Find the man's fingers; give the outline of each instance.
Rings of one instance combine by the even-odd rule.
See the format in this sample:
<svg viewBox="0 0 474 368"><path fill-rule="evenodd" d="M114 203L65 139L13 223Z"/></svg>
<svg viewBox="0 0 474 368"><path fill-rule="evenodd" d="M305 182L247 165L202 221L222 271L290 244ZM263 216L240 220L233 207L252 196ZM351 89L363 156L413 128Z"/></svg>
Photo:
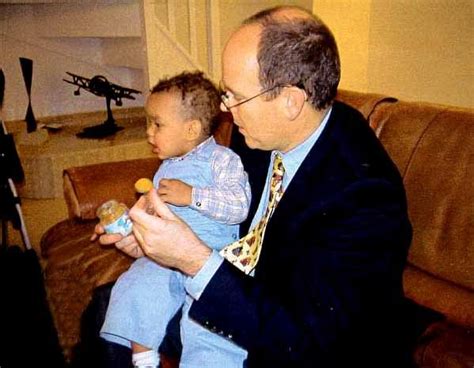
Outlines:
<svg viewBox="0 0 474 368"><path fill-rule="evenodd" d="M92 242L98 239L98 237L104 233L105 232L103 226L99 223L97 223L94 229L94 232L90 238L90 242L91 240Z"/></svg>
<svg viewBox="0 0 474 368"><path fill-rule="evenodd" d="M117 243L123 239L123 236L120 234L104 234L99 237L99 243L103 245L108 245Z"/></svg>
<svg viewBox="0 0 474 368"><path fill-rule="evenodd" d="M104 245L108 245L113 244L119 241L123 238L123 236L119 234L105 234L105 231L103 226L99 223L95 225L94 232L90 239L91 241L95 241L98 239L100 244Z"/></svg>
<svg viewBox="0 0 474 368"><path fill-rule="evenodd" d="M140 246L137 242L137 238L133 235L129 235L117 243L115 244L117 248L118 249L131 256L135 258L139 258L139 257L143 256L143 252Z"/></svg>
<svg viewBox="0 0 474 368"><path fill-rule="evenodd" d="M133 206L132 209L135 208L139 208L143 210L147 210L146 209L148 205L147 195L142 195L138 200ZM152 192L153 192L153 190L149 191Z"/></svg>
<svg viewBox="0 0 474 368"><path fill-rule="evenodd" d="M144 240L143 235L144 228L140 225L137 223L135 223L133 227L133 233L138 242L144 251L145 251L146 247L146 244Z"/></svg>

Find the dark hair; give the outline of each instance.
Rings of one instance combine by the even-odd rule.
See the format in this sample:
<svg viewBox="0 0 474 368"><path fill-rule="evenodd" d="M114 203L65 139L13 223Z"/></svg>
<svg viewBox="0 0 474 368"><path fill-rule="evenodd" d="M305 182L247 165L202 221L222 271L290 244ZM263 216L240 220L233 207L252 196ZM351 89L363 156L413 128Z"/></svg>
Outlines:
<svg viewBox="0 0 474 368"><path fill-rule="evenodd" d="M335 98L340 78L340 61L336 41L328 27L317 17L303 8L286 6L280 6L262 11L244 21L242 25L259 24L262 28L262 32L258 47L259 78L262 89L268 89L275 86L281 87L291 85L304 89L312 106L318 110L328 107ZM288 9L293 9L302 13L300 17L286 17L278 12ZM282 89L277 87L268 93L268 97L275 98Z"/></svg>
<svg viewBox="0 0 474 368"><path fill-rule="evenodd" d="M182 118L186 120L196 119L201 122L205 135L211 135L214 131L218 122L218 116L220 112L220 94L216 86L201 72L197 71L195 72L184 72L170 78L161 79L151 90L151 93L172 92L179 93L181 98L181 110Z"/></svg>

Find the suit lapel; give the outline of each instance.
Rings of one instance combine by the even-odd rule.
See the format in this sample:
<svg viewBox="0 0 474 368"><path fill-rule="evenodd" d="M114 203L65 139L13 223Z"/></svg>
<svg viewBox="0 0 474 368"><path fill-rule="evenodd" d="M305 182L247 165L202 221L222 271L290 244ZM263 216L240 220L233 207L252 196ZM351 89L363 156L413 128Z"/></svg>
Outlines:
<svg viewBox="0 0 474 368"><path fill-rule="evenodd" d="M294 212L294 209L300 206L307 207L309 202L316 207L319 203L314 201L320 192L324 192L323 187L327 186L326 172L323 172L323 168L322 161L326 159L328 155L334 154L335 145L338 138L338 120L338 109L335 104L327 124L321 135L309 152L296 173L281 200L273 216L278 218L284 216L283 214Z"/></svg>
<svg viewBox="0 0 474 368"><path fill-rule="evenodd" d="M345 119L344 109L336 102L333 106L333 110L326 126L321 135L312 148L302 163L284 194L275 211L268 225L262 251L262 258L265 251L265 244L272 244L271 247L276 245L272 243L280 243L287 237L291 236L291 231L287 231L289 227L294 225L302 218L303 214L309 211L314 212L323 207L328 198L327 194L331 191L332 179L337 178L341 174L333 165L327 164L339 149L339 142L341 141L344 129L341 129Z"/></svg>
<svg viewBox="0 0 474 368"><path fill-rule="evenodd" d="M313 210L321 204L325 196L321 193L325 193L330 182L330 178L327 178L327 172L323 172L322 161L332 154L344 134L341 128L345 120L346 113L342 104L336 101L333 105L333 109L327 124L321 135L300 166L277 207L268 225L270 230L266 232L277 239L284 233L288 223L292 223L298 212L308 208L308 202L313 206ZM249 176L252 192L252 201L247 219L241 226L241 235L245 235L248 231L251 222L254 216L261 198L270 162L271 153L258 150L251 150L247 148L240 153L245 168ZM264 242L268 239L266 235Z"/></svg>

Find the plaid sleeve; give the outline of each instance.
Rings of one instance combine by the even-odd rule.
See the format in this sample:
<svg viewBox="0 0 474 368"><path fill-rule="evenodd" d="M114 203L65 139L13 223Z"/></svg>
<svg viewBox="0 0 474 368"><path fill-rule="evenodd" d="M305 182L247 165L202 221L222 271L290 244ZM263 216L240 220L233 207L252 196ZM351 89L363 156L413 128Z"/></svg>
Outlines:
<svg viewBox="0 0 474 368"><path fill-rule="evenodd" d="M213 185L206 187L193 187L192 194L192 202L191 207L214 219L219 222L230 224L238 224L245 220L248 214L251 196L250 187L247 174L244 170L242 163L238 155L228 149L223 148L215 151L211 161L213 176Z"/></svg>

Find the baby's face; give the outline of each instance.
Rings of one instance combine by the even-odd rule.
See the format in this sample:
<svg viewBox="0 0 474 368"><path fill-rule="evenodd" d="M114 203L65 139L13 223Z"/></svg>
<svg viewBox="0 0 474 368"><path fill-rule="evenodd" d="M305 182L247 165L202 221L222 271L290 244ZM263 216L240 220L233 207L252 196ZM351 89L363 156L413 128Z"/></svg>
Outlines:
<svg viewBox="0 0 474 368"><path fill-rule="evenodd" d="M158 155L161 160L179 156L186 154L190 149L189 142L186 138L186 133L188 125L180 115L180 109L181 105L179 97L176 93L162 92L151 94L148 98L145 105L145 109L147 117L147 135L148 141L152 146L152 152Z"/></svg>

